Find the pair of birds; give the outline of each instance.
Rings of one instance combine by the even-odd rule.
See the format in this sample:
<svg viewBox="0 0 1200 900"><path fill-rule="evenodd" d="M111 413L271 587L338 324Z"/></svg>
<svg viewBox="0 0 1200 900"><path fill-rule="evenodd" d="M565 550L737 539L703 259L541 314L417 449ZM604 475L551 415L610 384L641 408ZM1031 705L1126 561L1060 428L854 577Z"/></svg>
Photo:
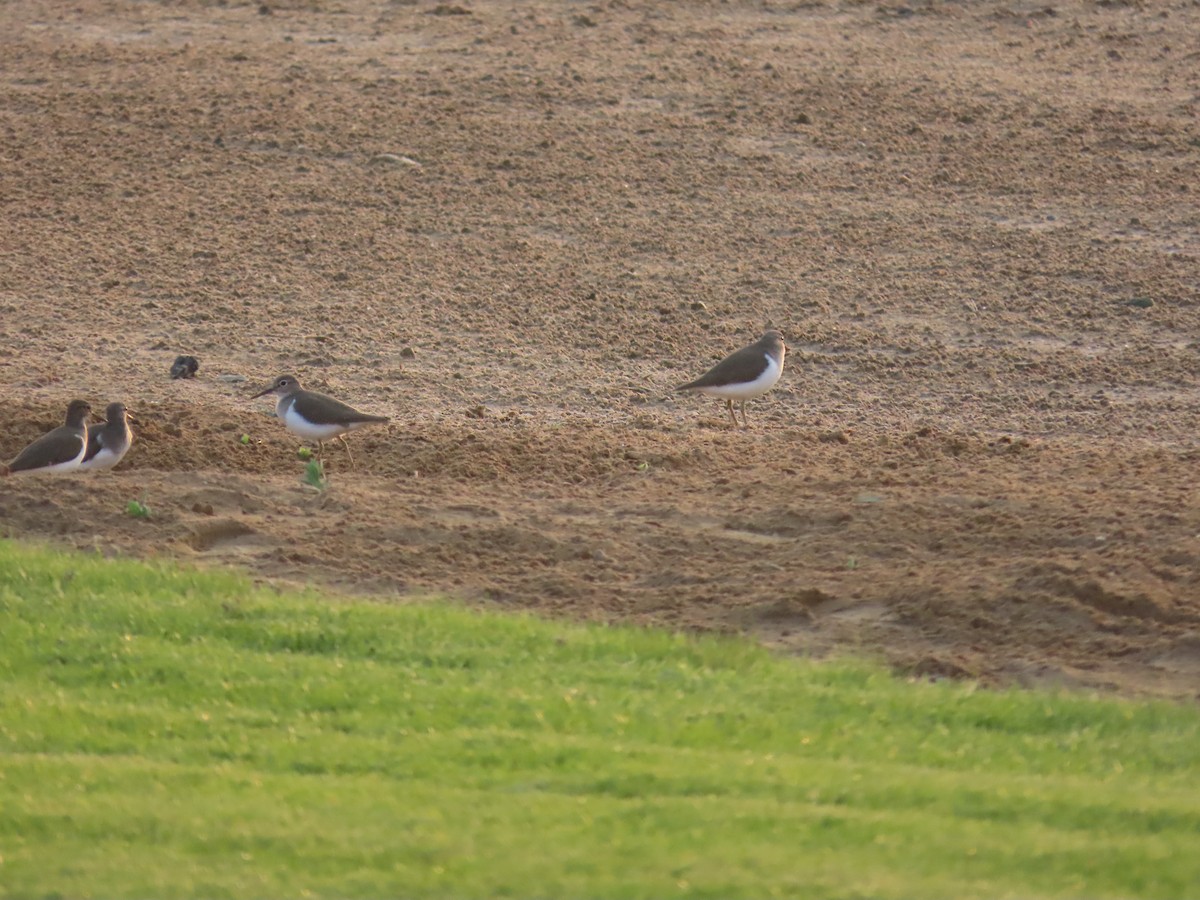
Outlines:
<svg viewBox="0 0 1200 900"><path fill-rule="evenodd" d="M769 329L759 340L729 355L695 380L678 387L677 391L694 391L722 398L735 426L738 422L733 409L734 400L739 401L743 427L748 427L745 408L746 401L769 391L781 378L786 349L781 333ZM327 395L305 390L294 375L282 375L254 398L274 393L277 397L276 413L288 429L302 438L317 441L319 451L323 441L337 437L350 452L343 435L367 425L389 421L388 417L365 414Z"/></svg>
<svg viewBox="0 0 1200 900"><path fill-rule="evenodd" d="M133 440L128 413L123 403L109 404L106 423L88 425L86 420L91 408L87 401L75 400L68 407L66 423L32 442L6 468L6 473L29 472L65 472L81 469L110 469L122 460ZM697 379L679 386L676 391L694 391L722 398L735 426L734 401L739 401L743 427L748 427L745 409L746 401L770 391L781 377L786 349L780 332L770 329L757 341L729 355ZM324 440L340 439L353 466L345 434L371 424L386 423L390 417L365 414L325 394L304 390L296 376L282 375L251 399L274 393L277 397L276 414L288 429L303 439L316 441L321 452Z"/></svg>
<svg viewBox="0 0 1200 900"><path fill-rule="evenodd" d="M92 407L86 400L74 400L68 405L65 424L41 436L26 447L6 466L0 466L1 474L36 473L60 473L78 470L105 470L115 467L127 452L133 440L128 411L123 403L115 402L107 405L105 422L89 424L87 419Z"/></svg>

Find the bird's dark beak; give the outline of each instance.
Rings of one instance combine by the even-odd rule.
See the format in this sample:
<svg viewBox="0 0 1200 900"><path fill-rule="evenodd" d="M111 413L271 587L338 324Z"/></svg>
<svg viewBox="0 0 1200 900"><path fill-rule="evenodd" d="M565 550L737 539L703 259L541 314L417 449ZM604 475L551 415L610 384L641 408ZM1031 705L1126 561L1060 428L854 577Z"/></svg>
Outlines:
<svg viewBox="0 0 1200 900"><path fill-rule="evenodd" d="M140 424L139 420L133 412L126 410L126 419L130 422L134 424Z"/></svg>
<svg viewBox="0 0 1200 900"><path fill-rule="evenodd" d="M250 399L256 399L270 393L274 392L274 385L268 387L262 391L252 396Z"/></svg>

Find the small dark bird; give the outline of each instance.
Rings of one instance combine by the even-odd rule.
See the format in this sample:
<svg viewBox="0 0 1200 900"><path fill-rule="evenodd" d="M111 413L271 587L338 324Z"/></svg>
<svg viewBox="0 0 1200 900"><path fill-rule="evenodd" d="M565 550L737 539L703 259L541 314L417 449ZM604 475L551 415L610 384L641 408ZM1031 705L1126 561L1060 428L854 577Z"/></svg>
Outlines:
<svg viewBox="0 0 1200 900"><path fill-rule="evenodd" d="M199 367L199 362L194 356L186 355L178 355L170 368L170 375L172 379L190 378L195 377Z"/></svg>
<svg viewBox="0 0 1200 900"><path fill-rule="evenodd" d="M723 398L735 427L738 422L733 410L733 400L740 401L743 428L748 427L745 408L746 401L769 391L778 381L782 373L786 349L781 333L769 329L759 340L729 355L697 379L676 388L677 391L695 391Z"/></svg>
<svg viewBox="0 0 1200 900"><path fill-rule="evenodd" d="M345 447L352 466L353 460L344 434L371 424L389 422L389 417L364 414L333 398L319 393L305 390L294 376L284 375L275 379L270 386L257 394L252 399L273 393L278 396L276 414L290 431L303 438L317 441L319 452L323 451L323 441L337 437Z"/></svg>
<svg viewBox="0 0 1200 900"><path fill-rule="evenodd" d="M6 474L33 473L60 473L72 471L79 467L87 448L87 433L86 420L91 408L87 401L74 400L68 405L65 424L43 435L24 448L6 468Z"/></svg>
<svg viewBox="0 0 1200 900"><path fill-rule="evenodd" d="M88 425L87 433L87 449L80 465L81 470L106 470L115 467L128 451L133 440L133 434L129 424L129 415L124 403L115 402L108 405L106 412L107 422Z"/></svg>

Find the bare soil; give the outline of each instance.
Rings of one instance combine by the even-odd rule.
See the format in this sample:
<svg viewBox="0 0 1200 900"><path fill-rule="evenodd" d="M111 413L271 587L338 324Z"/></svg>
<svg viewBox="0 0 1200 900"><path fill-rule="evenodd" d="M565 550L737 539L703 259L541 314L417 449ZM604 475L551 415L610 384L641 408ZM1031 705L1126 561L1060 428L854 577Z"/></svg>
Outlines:
<svg viewBox="0 0 1200 900"><path fill-rule="evenodd" d="M1193 2L685 2L188 2L12 0L0 9L0 460L59 422L69 399L124 400L140 417L137 444L114 473L0 480L2 533L118 553L238 565L260 576L397 599L443 591L466 602L575 618L745 633L786 651L867 653L919 677L975 677L988 684L1047 683L1188 698L1200 697L1200 517L1196 489L1200 411L1200 5ZM296 441L253 393L284 372L393 423L350 436L356 469L338 445L327 446L328 490L305 487ZM781 385L750 405L750 430L731 428L718 401L671 391L770 326L784 332L790 349ZM198 378L172 382L167 370L180 352L200 358ZM125 514L140 497L153 511L148 521Z"/></svg>

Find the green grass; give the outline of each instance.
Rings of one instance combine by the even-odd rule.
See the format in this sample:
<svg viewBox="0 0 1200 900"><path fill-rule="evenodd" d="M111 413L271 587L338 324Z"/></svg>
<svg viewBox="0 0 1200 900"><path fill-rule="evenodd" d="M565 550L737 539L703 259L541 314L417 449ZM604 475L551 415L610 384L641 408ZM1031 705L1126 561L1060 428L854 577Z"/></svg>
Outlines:
<svg viewBox="0 0 1200 900"><path fill-rule="evenodd" d="M910 684L867 666L782 660L746 643L622 628L567 627L522 616L485 615L443 604L393 606L270 592L236 576L63 554L0 542L0 896L13 897L801 897L806 898L1195 897L1200 880L1200 712L1195 707L1031 692L989 692L958 684Z"/></svg>

